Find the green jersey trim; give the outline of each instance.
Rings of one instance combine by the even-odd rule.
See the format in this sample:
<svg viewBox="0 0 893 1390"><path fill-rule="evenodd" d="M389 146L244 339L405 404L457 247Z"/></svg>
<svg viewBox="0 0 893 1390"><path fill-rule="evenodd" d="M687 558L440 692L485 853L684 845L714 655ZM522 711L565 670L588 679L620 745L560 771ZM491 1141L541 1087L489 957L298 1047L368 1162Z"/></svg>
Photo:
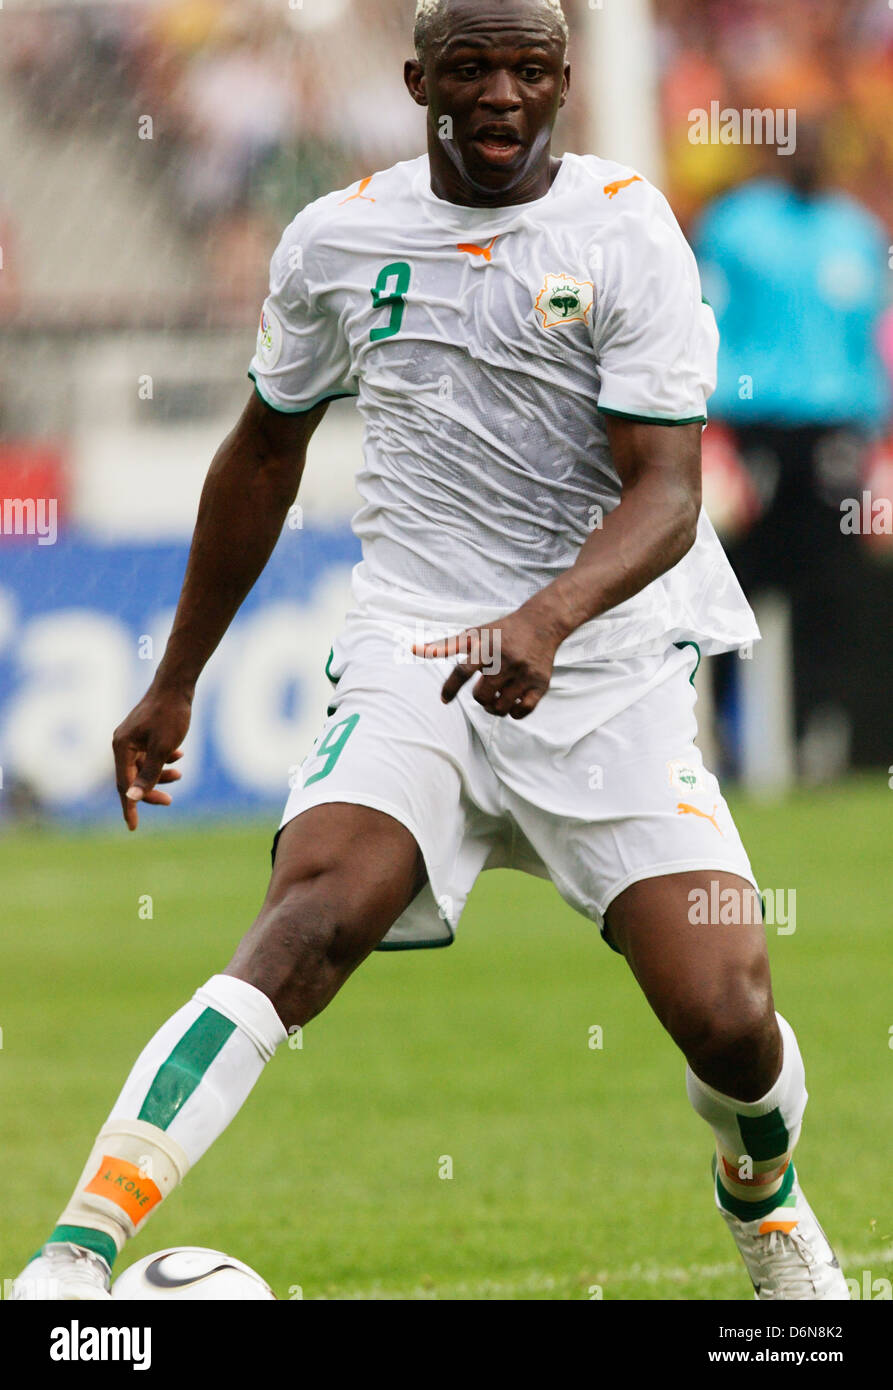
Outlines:
<svg viewBox="0 0 893 1390"><path fill-rule="evenodd" d="M671 426L681 426L693 424L707 424L707 419L706 415L678 419L646 416L618 410L598 405L597 408L600 413L618 418L624 419L637 423Z"/></svg>
<svg viewBox="0 0 893 1390"><path fill-rule="evenodd" d="M288 408L270 401L261 390L256 377L253 372L249 371L248 376L254 384L255 392L268 407L282 414L297 415L307 414L322 404L345 398L357 399L359 392L341 392L324 394L309 405L296 408Z"/></svg>

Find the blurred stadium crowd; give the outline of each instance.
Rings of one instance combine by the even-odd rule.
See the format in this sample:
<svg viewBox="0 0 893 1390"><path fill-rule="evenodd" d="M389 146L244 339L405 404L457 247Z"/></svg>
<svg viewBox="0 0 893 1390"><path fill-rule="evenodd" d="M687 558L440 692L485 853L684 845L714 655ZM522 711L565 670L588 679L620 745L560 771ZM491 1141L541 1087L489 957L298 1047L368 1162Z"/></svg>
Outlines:
<svg viewBox="0 0 893 1390"><path fill-rule="evenodd" d="M4 16L0 65L27 107L30 121L65 130L134 132L142 115L151 115L153 125L140 138L153 140L152 193L163 192L168 216L191 238L195 255L204 261L203 298L212 315L224 283L224 297L255 308L268 265L270 248L283 227L303 204L374 169L418 154L424 131L411 117L395 76L403 52L410 53L411 0L364 0L361 10L348 0L302 0L295 5L222 0L136 0L132 3L54 5ZM5 209L15 236L15 209ZM221 268L238 266L237 275L221 275Z"/></svg>
<svg viewBox="0 0 893 1390"><path fill-rule="evenodd" d="M710 197L758 172L763 162L759 148L740 144L692 145L687 139L689 111L719 99L721 106L796 109L800 121L820 122L822 130L822 163L826 181L854 195L893 229L893 123L889 120L893 93L893 15L885 0L682 0L656 0L660 20L663 105L669 167L668 191L679 219L686 224Z"/></svg>
<svg viewBox="0 0 893 1390"><path fill-rule="evenodd" d="M220 259L248 258L262 276L271 238L300 206L319 194L421 150L422 131L395 76L401 56L408 56L413 0L294 0L291 5L224 0L132 0L128 3L52 4L4 12L0 69L9 89L26 107L29 120L58 130L106 129L152 114L156 179L163 174L170 213L207 253L204 286L209 299L220 289ZM709 199L758 171L762 151L744 144L691 145L688 113L717 99L725 107L796 108L800 119L822 119L822 160L827 180L857 197L893 229L893 17L885 0L657 0L667 193L685 227ZM585 84L580 73L577 92L563 117L560 134L566 148L583 149ZM242 296L253 301L258 277L241 272ZM4 208L8 242L16 238L16 208ZM570 23L586 0L567 0ZM14 306L7 284L7 313ZM27 301L29 285L17 286Z"/></svg>

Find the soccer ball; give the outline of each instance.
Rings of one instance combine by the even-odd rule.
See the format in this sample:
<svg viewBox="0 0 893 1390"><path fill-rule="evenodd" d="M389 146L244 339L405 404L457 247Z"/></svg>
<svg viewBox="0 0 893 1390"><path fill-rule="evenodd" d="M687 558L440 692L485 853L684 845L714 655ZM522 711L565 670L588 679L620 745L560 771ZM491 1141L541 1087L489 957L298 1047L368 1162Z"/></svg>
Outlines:
<svg viewBox="0 0 893 1390"><path fill-rule="evenodd" d="M127 1268L116 1280L111 1291L116 1300L275 1301L276 1296L260 1275L242 1262L219 1251L197 1247L177 1247L153 1253Z"/></svg>

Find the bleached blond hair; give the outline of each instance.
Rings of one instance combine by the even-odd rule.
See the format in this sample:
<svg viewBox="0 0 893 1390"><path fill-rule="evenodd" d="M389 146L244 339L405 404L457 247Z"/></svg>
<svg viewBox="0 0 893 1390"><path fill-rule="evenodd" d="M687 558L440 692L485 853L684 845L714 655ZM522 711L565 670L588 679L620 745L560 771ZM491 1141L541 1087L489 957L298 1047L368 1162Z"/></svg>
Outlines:
<svg viewBox="0 0 893 1390"><path fill-rule="evenodd" d="M419 61L424 62L427 51L438 27L445 19L449 0L418 0L415 16L414 31L415 48ZM550 12L557 30L561 34L565 47L569 41L569 26L560 0L540 0L542 7Z"/></svg>

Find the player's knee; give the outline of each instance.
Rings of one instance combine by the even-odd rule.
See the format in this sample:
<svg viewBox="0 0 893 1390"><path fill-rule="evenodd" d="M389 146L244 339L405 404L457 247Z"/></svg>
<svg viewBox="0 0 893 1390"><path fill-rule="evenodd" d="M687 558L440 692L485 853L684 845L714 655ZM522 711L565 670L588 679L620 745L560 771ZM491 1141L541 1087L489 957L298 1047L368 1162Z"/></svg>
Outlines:
<svg viewBox="0 0 893 1390"><path fill-rule="evenodd" d="M365 955L376 940L377 908L363 888L353 881L346 869L334 868L288 885L274 901L268 904L268 918L273 929L303 968L314 967L324 971L352 968Z"/></svg>
<svg viewBox="0 0 893 1390"><path fill-rule="evenodd" d="M769 973L761 966L732 969L708 991L681 1001L672 1012L669 1022L669 1030L696 1072L706 1079L705 1072L738 1074L753 1062L761 1063L765 1053L775 1045L777 1032Z"/></svg>
<svg viewBox="0 0 893 1390"><path fill-rule="evenodd" d="M305 1023L323 1010L347 978L379 941L390 924L388 918L346 871L333 869L277 884L275 892L270 893L256 922L239 947L230 969L268 995L285 1027Z"/></svg>

